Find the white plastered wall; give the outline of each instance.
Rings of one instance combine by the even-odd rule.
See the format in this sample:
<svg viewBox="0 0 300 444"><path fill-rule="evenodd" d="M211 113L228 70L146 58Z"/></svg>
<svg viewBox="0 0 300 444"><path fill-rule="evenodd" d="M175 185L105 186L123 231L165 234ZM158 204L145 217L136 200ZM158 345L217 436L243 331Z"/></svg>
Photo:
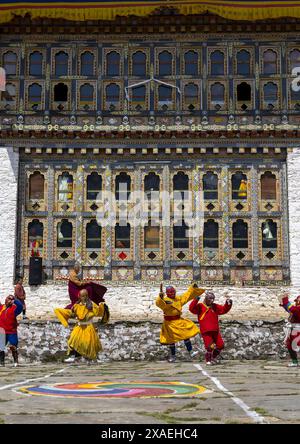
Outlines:
<svg viewBox="0 0 300 444"><path fill-rule="evenodd" d="M5 148L0 146L0 301L3 302L4 297L9 293L13 292L13 284L15 264L16 229L17 217L17 203L18 181L19 153L14 151L13 148Z"/></svg>

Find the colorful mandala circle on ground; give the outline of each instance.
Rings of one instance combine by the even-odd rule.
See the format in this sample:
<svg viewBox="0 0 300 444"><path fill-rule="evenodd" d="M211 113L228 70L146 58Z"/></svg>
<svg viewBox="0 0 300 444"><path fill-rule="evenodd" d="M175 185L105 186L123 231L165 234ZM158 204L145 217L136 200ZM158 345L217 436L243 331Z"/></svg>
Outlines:
<svg viewBox="0 0 300 444"><path fill-rule="evenodd" d="M108 382L94 382L81 384L75 383L33 386L22 387L16 391L32 395L47 396L69 398L141 398L164 397L192 397L204 393L207 389L201 386L179 382L130 382L126 383Z"/></svg>

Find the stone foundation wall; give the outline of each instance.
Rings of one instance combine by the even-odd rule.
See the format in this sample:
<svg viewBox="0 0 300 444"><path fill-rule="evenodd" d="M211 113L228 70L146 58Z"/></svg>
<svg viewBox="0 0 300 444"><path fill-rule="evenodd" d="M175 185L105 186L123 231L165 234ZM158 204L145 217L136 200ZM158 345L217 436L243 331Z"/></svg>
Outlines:
<svg viewBox="0 0 300 444"><path fill-rule="evenodd" d="M278 296L287 291L291 291L292 301L297 293L296 288L278 287L213 287L216 297L216 302L223 304L227 293L233 300L233 308L225 317L232 320L254 320L258 319L273 320L285 319L287 316L286 312L279 306ZM155 301L159 291L159 284L140 285L138 284L134 285L114 284L107 284L108 290L105 296L105 300L109 306L112 320L133 321L142 321L146 320L155 321L160 321L162 318L162 311L156 307ZM31 320L41 319L42 320L55 319L53 309L57 307L64 307L69 303L68 292L68 288L66 284L63 285L51 285L36 287L25 287L26 292L27 314ZM187 288L188 284L176 286L178 295L182 294ZM188 303L184 308L184 315L189 317L195 320L195 316L188 311Z"/></svg>
<svg viewBox="0 0 300 444"><path fill-rule="evenodd" d="M98 328L103 348L100 359L107 360L144 360L165 359L168 354L168 347L160 345L159 336L161 324L153 322L116 322ZM223 355L225 359L279 359L286 356L286 350L283 344L284 334L283 329L284 321L275 322L251 321L242 322L230 321L222 321L221 326L222 334L225 341L225 348ZM23 322L19 327L19 342L20 361L52 361L61 360L65 357L67 348L67 339L70 333L70 329L66 329L59 322L43 321ZM188 357L183 343L178 343L178 359L187 359ZM193 345L199 347L199 338L192 338ZM204 348L201 340L201 353L200 357L204 359Z"/></svg>

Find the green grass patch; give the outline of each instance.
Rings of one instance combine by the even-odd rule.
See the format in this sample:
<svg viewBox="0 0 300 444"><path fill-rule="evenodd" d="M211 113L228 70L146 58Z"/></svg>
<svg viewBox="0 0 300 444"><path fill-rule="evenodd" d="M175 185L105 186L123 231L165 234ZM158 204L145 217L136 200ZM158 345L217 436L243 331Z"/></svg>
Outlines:
<svg viewBox="0 0 300 444"><path fill-rule="evenodd" d="M268 415L268 412L263 408L259 407L255 407L253 410L257 413L263 415Z"/></svg>
<svg viewBox="0 0 300 444"><path fill-rule="evenodd" d="M198 406L198 403L196 402L193 402L186 404L181 407L169 409L164 412L165 414L176 413L185 410L194 408Z"/></svg>
<svg viewBox="0 0 300 444"><path fill-rule="evenodd" d="M225 424L241 424L250 423L250 421L243 421L231 419L228 420L227 421L226 419Z"/></svg>

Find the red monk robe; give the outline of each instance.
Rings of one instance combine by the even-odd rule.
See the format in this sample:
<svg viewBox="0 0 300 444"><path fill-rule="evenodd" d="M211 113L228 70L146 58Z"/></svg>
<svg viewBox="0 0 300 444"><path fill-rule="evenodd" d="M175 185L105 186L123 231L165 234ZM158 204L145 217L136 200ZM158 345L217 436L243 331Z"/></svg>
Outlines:
<svg viewBox="0 0 300 444"><path fill-rule="evenodd" d="M89 282L81 281L78 276L77 272L74 269L70 271L69 278L68 286L69 296L71 301L72 302L65 307L67 309L71 309L75 303L77 303L79 296L80 290L85 289L88 291L89 298L96 304L99 305L99 303L104 302L104 298L103 297L107 290L106 287L99 284L93 282Z"/></svg>
<svg viewBox="0 0 300 444"><path fill-rule="evenodd" d="M224 342L220 333L218 316L225 314L232 308L232 301L228 299L224 305L214 304L214 294L210 292L207 292L204 302L199 302L199 298L195 298L190 304L189 309L192 313L197 315L201 334L207 351L205 356L207 364L216 363L215 359L224 347Z"/></svg>
<svg viewBox="0 0 300 444"><path fill-rule="evenodd" d="M284 295L283 299L281 304L284 308L290 315L289 320L290 324L288 324L286 333L285 342L290 355L292 362L288 365L291 367L296 367L299 365L297 355L298 348L300 345L300 295L295 300L295 306L289 300L288 295Z"/></svg>

